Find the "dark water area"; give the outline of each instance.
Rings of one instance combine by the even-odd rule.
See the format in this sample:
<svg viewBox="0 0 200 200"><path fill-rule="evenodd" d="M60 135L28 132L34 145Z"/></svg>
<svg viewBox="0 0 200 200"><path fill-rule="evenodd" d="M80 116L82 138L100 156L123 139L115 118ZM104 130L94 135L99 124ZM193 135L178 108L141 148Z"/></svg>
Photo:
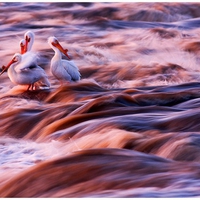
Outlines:
<svg viewBox="0 0 200 200"><path fill-rule="evenodd" d="M85 197L89 198L102 197L200 197L200 189L200 89L200 3L154 3L128 2L104 3L100 2L92 3L88 2L14 3L2 2L0 6L0 71L7 65L15 53L20 53L20 41L28 30L34 32L35 38L32 51L39 55L38 63L45 71L51 84L50 88L45 88L27 91L27 86L13 84L6 73L0 76L0 179L0 197L50 197L54 198L65 197ZM76 82L61 84L52 74L50 70L50 63L54 53L46 40L51 36L56 36L63 47L68 49L68 53L80 70L81 80ZM67 59L63 54L62 59Z"/></svg>

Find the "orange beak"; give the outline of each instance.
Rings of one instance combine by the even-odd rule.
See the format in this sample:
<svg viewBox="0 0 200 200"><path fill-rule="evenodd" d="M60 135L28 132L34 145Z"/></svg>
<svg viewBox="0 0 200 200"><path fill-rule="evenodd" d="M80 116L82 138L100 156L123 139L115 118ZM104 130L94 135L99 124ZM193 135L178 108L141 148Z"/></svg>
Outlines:
<svg viewBox="0 0 200 200"><path fill-rule="evenodd" d="M15 62L16 62L16 61L12 59L8 64L7 66L2 66L2 70L0 74L1 75L6 71L7 71L8 68Z"/></svg>
<svg viewBox="0 0 200 200"><path fill-rule="evenodd" d="M26 53L26 49L27 49L25 45L21 45L21 54L22 54Z"/></svg>
<svg viewBox="0 0 200 200"><path fill-rule="evenodd" d="M29 39L26 35L25 42L24 51L22 52L26 53L27 51L28 44L30 41L30 37Z"/></svg>
<svg viewBox="0 0 200 200"><path fill-rule="evenodd" d="M68 57L69 60L70 58L68 54L67 55L68 49L63 49L63 48L60 44L59 42L55 43L52 43L52 45L59 49L62 53Z"/></svg>

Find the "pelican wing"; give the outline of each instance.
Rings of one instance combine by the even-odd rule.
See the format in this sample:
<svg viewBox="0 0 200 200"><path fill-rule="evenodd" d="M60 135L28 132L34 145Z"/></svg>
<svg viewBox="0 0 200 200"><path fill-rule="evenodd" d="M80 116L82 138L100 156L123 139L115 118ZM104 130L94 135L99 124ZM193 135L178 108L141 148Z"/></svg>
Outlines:
<svg viewBox="0 0 200 200"><path fill-rule="evenodd" d="M81 76L78 68L73 61L62 60L62 64L64 68L71 77L71 78L73 81L77 81L80 80L80 76Z"/></svg>
<svg viewBox="0 0 200 200"><path fill-rule="evenodd" d="M37 59L38 59L37 55L31 52L28 52L23 55L22 56L22 60L19 65L16 66L15 69L16 72L27 71L33 70L33 69L38 67L37 64Z"/></svg>
<svg viewBox="0 0 200 200"><path fill-rule="evenodd" d="M35 63L23 63L23 65L21 64L17 66L16 65L15 71L18 73L25 72L29 72L34 70L38 68L39 66Z"/></svg>

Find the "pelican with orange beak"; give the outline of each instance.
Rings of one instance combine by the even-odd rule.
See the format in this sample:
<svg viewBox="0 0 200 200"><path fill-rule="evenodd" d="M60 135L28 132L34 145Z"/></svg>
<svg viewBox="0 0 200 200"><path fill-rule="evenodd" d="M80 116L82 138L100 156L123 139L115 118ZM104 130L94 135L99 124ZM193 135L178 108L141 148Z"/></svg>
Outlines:
<svg viewBox="0 0 200 200"><path fill-rule="evenodd" d="M22 60L27 60L32 59L32 61L34 60L36 66L37 64L38 56L35 52L31 51L35 38L35 34L31 31L27 31L24 35L24 39L21 40L20 43L21 52L22 56ZM42 86L42 87L46 86L44 87L49 87L49 81L46 81L46 79L44 79L32 85L33 88L34 86L39 88ZM35 57L34 59L32 58Z"/></svg>
<svg viewBox="0 0 200 200"><path fill-rule="evenodd" d="M48 43L55 53L51 61L50 69L52 74L60 81L61 85L65 82L68 82L79 81L81 76L78 68L72 60L67 60L62 59L62 55L61 52L69 59L70 59L69 55L67 54L68 50L63 48L56 37L53 36L48 38Z"/></svg>
<svg viewBox="0 0 200 200"><path fill-rule="evenodd" d="M35 57L29 57L25 59L22 59L22 55L18 53L16 53L13 57L12 59L7 66L3 66L2 69L3 69L0 74L1 76L7 69L8 73L8 76L13 83L19 85L28 85L27 91L28 90L31 88L33 91L34 83L41 80L45 82L46 83L48 87L50 87L50 83L49 82L47 76L45 72L41 67L37 65L35 61Z"/></svg>

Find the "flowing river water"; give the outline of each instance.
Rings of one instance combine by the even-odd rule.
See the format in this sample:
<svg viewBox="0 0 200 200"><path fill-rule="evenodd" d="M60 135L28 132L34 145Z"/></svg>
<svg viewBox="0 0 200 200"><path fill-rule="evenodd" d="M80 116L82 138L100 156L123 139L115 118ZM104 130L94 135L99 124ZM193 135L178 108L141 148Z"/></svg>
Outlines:
<svg viewBox="0 0 200 200"><path fill-rule="evenodd" d="M23 37L25 32L29 30L33 31L35 35L35 41L33 45L33 51L39 54L38 64L46 71L51 85L49 89L26 91L26 87L13 84L6 73L0 76L0 197L196 197L200 196L200 47L200 3L135 3L131 2L105 3L100 2L92 3L55 3L7 3L0 3L0 57L0 68L8 63L16 52L20 52L19 42ZM56 36L62 45L69 50L69 54L80 70L81 80L74 83L67 83L62 85L50 72L50 63L54 53L47 42L49 36Z"/></svg>

